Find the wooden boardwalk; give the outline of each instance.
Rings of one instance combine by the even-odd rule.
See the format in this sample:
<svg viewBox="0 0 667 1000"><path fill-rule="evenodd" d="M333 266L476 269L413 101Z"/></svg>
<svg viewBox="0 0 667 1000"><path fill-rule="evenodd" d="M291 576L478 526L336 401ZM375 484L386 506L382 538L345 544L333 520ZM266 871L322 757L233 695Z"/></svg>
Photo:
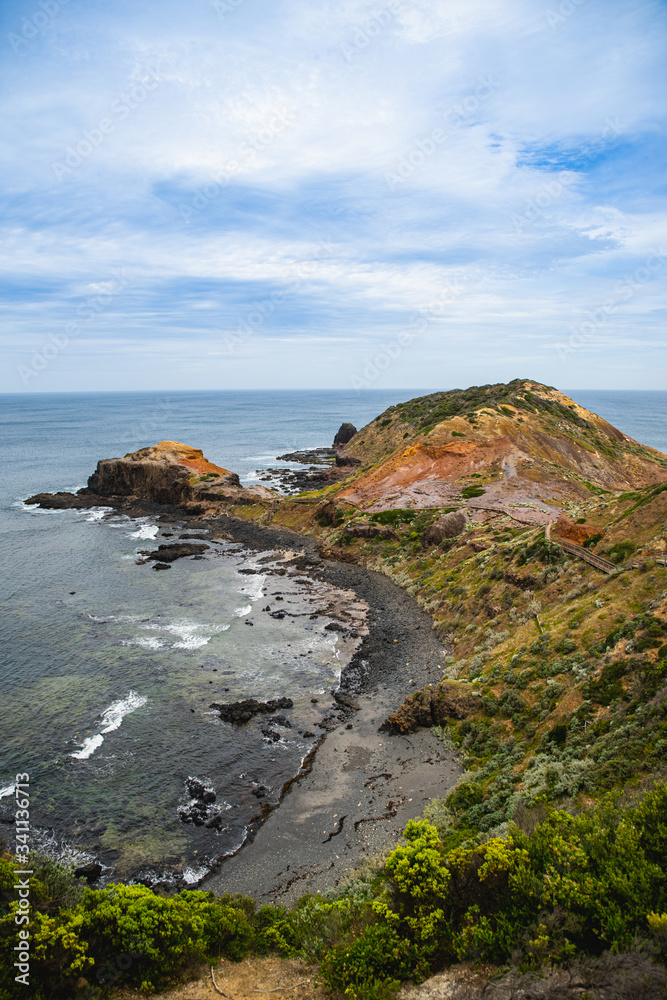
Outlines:
<svg viewBox="0 0 667 1000"><path fill-rule="evenodd" d="M597 555L584 547L561 538L552 539L551 534L552 522L548 522L545 529L545 538L550 541L554 541L566 551L580 558L601 571L610 574L617 571L631 569L639 569L648 563L649 559L632 559L619 566L605 558ZM667 556L655 556L653 561L663 566L667 565Z"/></svg>

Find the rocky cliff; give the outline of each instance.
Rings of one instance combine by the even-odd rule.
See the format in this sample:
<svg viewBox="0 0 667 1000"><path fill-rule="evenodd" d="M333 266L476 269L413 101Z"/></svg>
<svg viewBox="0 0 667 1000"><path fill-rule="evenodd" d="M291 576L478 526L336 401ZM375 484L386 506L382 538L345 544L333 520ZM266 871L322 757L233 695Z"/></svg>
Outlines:
<svg viewBox="0 0 667 1000"><path fill-rule="evenodd" d="M161 441L157 445L144 448L120 458L103 459L98 462L96 470L89 478L87 489L81 490L77 495L61 493L55 495L39 494L26 500L27 504L38 504L44 508L60 509L86 506L100 498L130 498L177 506L212 504L232 504L251 505L278 500L279 494L262 486L242 487L238 475L207 460L201 450L173 441Z"/></svg>
<svg viewBox="0 0 667 1000"><path fill-rule="evenodd" d="M103 459L99 461L95 473L88 479L88 487L91 492L103 496L133 496L167 504L180 504L194 499L203 486L207 490L237 488L241 485L237 475L210 462L204 458L202 451L174 441L163 441L154 446L145 448L120 458Z"/></svg>

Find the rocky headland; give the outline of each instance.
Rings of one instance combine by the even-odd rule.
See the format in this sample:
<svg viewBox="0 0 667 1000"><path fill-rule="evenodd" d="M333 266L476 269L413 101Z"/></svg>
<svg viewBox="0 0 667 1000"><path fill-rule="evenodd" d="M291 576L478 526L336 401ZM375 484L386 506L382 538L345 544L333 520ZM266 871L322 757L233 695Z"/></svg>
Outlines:
<svg viewBox="0 0 667 1000"><path fill-rule="evenodd" d="M226 470L184 464L206 461L199 451L170 443L100 464L87 489L71 497L71 507L104 502L128 510L188 514L190 526L214 527L253 547L291 550L309 575L353 590L369 604L369 630L353 663L358 673L349 687L341 685L339 710L310 770L260 826L253 840L209 881L216 891L243 891L263 901L291 901L305 891L341 884L364 857L385 852L410 818L423 815L437 828L443 850L499 842L514 823L529 836L546 805L578 813L613 793L622 804L636 800L664 776L664 721L667 699L667 457L625 435L554 388L525 379L508 383L433 394L390 408L337 447L324 472L343 473L295 496L241 487ZM30 498L43 506L67 506L63 494ZM557 926L569 916L556 909L549 919Z"/></svg>

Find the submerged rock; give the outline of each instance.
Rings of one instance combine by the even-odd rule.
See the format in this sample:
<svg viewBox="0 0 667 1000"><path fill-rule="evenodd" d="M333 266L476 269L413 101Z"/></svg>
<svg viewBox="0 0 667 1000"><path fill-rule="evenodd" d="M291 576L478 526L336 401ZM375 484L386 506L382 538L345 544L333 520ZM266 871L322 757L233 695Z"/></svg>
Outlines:
<svg viewBox="0 0 667 1000"><path fill-rule="evenodd" d="M219 829L223 826L222 814L219 806L214 805L216 798L216 792L209 778L201 779L190 775L186 780L185 785L187 792L191 797L190 803L179 806L177 811L181 822L198 826L204 826L210 829Z"/></svg>

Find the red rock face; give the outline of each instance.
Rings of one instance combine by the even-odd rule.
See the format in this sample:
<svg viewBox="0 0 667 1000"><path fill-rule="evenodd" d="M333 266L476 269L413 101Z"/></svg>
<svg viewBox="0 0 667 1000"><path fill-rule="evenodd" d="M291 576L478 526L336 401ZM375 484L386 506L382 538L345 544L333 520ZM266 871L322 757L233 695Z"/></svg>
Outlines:
<svg viewBox="0 0 667 1000"><path fill-rule="evenodd" d="M597 533L598 529L590 527L585 524L578 524L569 519L566 515L562 514L555 523L552 530L552 535L577 544L582 545L590 537Z"/></svg>
<svg viewBox="0 0 667 1000"><path fill-rule="evenodd" d="M380 447L370 431L360 432L349 446L349 452L372 465L337 494L363 509L379 510L408 506L417 509L445 506L460 495L462 487L480 485L485 490L479 499L470 498L471 508L503 510L520 520L538 523L556 519L561 501L586 498L589 482L611 491L632 489L667 480L664 456L629 439L595 415L574 405L567 397L554 391L545 394L573 408L586 423L588 437L585 441L577 425L538 414L503 414L480 411L474 424L461 417L450 418L435 426L426 436L396 448L396 440L385 439ZM364 447L355 440L369 434L370 455L364 454ZM396 424L399 433L404 425Z"/></svg>

